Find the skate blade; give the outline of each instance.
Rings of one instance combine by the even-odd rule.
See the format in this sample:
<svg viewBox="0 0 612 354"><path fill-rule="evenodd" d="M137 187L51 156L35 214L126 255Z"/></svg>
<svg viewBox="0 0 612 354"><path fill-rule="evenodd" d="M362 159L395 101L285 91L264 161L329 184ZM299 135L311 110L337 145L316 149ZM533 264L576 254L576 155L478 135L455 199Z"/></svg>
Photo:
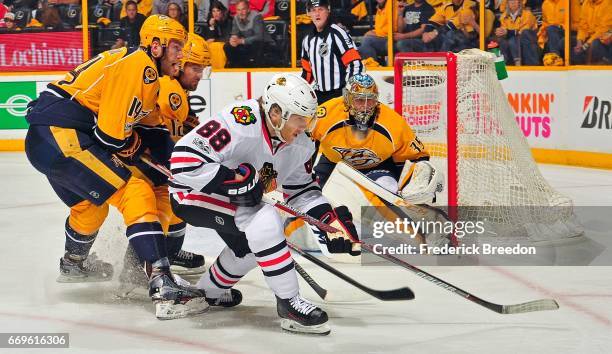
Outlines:
<svg viewBox="0 0 612 354"><path fill-rule="evenodd" d="M319 324L321 325L306 326L302 325L297 322L293 320L287 319L281 319L281 327L282 329L290 332L304 334L325 335L329 335L331 331L330 327L327 323Z"/></svg>
<svg viewBox="0 0 612 354"><path fill-rule="evenodd" d="M205 265L201 266L202 267L188 268L176 265L171 265L170 269L173 274L184 275L196 275L203 274L206 270L206 269Z"/></svg>
<svg viewBox="0 0 612 354"><path fill-rule="evenodd" d="M205 312L209 308L209 304L206 302L204 297L192 299L183 304L175 304L173 300L156 302L156 317L160 320L169 320L183 318L197 315Z"/></svg>
<svg viewBox="0 0 612 354"><path fill-rule="evenodd" d="M104 282L112 280L112 276L108 277L100 277L78 276L68 276L61 274L60 274L56 280L56 282L61 283L79 283L100 282Z"/></svg>

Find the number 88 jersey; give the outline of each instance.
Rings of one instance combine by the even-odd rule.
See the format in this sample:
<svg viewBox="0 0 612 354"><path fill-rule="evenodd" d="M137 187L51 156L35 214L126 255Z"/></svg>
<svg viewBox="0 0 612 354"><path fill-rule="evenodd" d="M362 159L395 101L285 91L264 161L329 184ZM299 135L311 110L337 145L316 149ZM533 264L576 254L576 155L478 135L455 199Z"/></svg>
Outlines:
<svg viewBox="0 0 612 354"><path fill-rule="evenodd" d="M169 185L171 193L195 193L214 194L218 187L223 181L234 178L233 170L243 163L250 163L256 170L261 171L264 165L278 172L277 185L307 185L315 181L308 163L315 150L314 144L305 134L301 134L290 144L285 144L271 137L266 126L264 117L257 100L249 100L234 103L225 107L217 114L206 120L179 140L176 144L170 160L173 178ZM227 175L228 169L232 170L231 177ZM221 195L214 195L223 201L224 199Z"/></svg>

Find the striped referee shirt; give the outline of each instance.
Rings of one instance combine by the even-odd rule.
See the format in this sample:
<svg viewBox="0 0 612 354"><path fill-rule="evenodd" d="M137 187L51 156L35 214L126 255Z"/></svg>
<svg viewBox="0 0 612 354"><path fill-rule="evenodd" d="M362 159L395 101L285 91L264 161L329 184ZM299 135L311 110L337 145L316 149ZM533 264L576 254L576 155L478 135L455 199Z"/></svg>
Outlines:
<svg viewBox="0 0 612 354"><path fill-rule="evenodd" d="M336 24L331 24L326 26L322 32L318 32L316 28L303 39L301 56L302 72L302 77L310 83L315 83L314 90L325 92L343 88L348 78L356 74L362 73L364 69L359 53L355 48L355 44L349 34Z"/></svg>

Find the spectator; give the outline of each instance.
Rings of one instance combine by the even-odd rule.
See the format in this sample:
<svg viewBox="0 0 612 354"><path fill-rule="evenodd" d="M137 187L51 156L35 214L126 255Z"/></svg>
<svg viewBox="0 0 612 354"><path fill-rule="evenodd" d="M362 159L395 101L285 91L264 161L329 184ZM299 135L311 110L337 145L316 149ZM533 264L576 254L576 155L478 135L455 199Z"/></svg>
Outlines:
<svg viewBox="0 0 612 354"><path fill-rule="evenodd" d="M528 10L523 8L521 0L508 0L506 9L500 18L501 26L495 30L496 41L500 44L500 49L505 58L507 64L522 65L539 65L539 55L537 49L537 39L536 32L537 26L535 16Z"/></svg>
<svg viewBox="0 0 612 354"><path fill-rule="evenodd" d="M139 13L147 17L151 14L153 7L153 0L135 0L137 4L138 9L138 13ZM120 15L120 18L127 16L126 11L126 2L124 2L123 5Z"/></svg>
<svg viewBox="0 0 612 354"><path fill-rule="evenodd" d="M574 59L576 63L599 64L610 64L612 61L612 1L608 0L585 0L582 5L576 45L573 48Z"/></svg>
<svg viewBox="0 0 612 354"><path fill-rule="evenodd" d="M452 0L452 2L442 6L434 13L422 36L422 40L426 44L427 50L434 51L449 51L458 52L464 49L478 47L478 34L480 29L473 10L472 9L476 4L470 0Z"/></svg>
<svg viewBox="0 0 612 354"><path fill-rule="evenodd" d="M18 31L21 29L16 26L15 19L15 14L11 12L6 12L3 19L4 21L4 26L1 28L5 28L8 31Z"/></svg>
<svg viewBox="0 0 612 354"><path fill-rule="evenodd" d="M376 60L380 56L387 56L387 48L388 40L387 35L391 22L391 12L392 0L376 0L376 12L374 24L374 29L369 31L364 34L361 45L358 50L362 59L372 58Z"/></svg>
<svg viewBox="0 0 612 354"><path fill-rule="evenodd" d="M118 48L126 46L129 48L137 48L140 43L140 39L139 32L146 18L145 16L137 12L137 3L133 0L128 0L126 3L126 12L127 16L121 18L120 23L121 32L113 48Z"/></svg>
<svg viewBox="0 0 612 354"><path fill-rule="evenodd" d="M565 18L567 11L565 0L545 0L542 6L542 23L538 33L538 43L544 50L544 55L543 62L545 66L564 66L565 28Z"/></svg>
<svg viewBox="0 0 612 354"><path fill-rule="evenodd" d="M236 5L237 13L233 20L231 35L228 42L224 46L224 50L228 61L226 67L251 67L262 64L257 62L263 52L263 48L266 41L271 41L271 39L265 30L263 20L261 15L255 12L251 12L248 0L239 0Z"/></svg>
<svg viewBox="0 0 612 354"><path fill-rule="evenodd" d="M152 14L168 14L168 6L172 3L176 3L179 7L181 11L181 13L184 12L183 5L182 1L172 0L154 0L153 3Z"/></svg>
<svg viewBox="0 0 612 354"><path fill-rule="evenodd" d="M210 18L208 21L209 26L204 29L203 37L209 42L228 42L232 29L232 20L227 9L221 1L214 1L211 6L211 13Z"/></svg>
<svg viewBox="0 0 612 354"><path fill-rule="evenodd" d="M48 29L59 30L63 29L63 24L58 12L57 8L53 6L49 6L49 3L46 1L40 1L38 6L39 6L37 13L37 17L40 16L39 22L42 23L43 27Z"/></svg>
<svg viewBox="0 0 612 354"><path fill-rule="evenodd" d="M398 2L399 14L401 10L401 16L398 16L398 32L394 33L394 40L396 43L397 51L402 52L420 52L425 50L425 45L422 39L422 35L430 18L435 12L432 6L425 0L415 0L413 4L409 5L403 2Z"/></svg>
<svg viewBox="0 0 612 354"><path fill-rule="evenodd" d="M173 0L173 1L169 3L167 7L167 11L166 15L180 23L186 28L188 27L187 20L185 16L183 16L182 8L178 4L175 0Z"/></svg>
<svg viewBox="0 0 612 354"><path fill-rule="evenodd" d="M359 52L355 49L355 45L349 34L331 20L330 15L329 0L308 0L306 9L313 25L312 31L305 36L302 42L301 57L302 75L309 83L313 83L317 95L318 103L322 104L328 100L342 95L342 91L349 77L364 72L364 67Z"/></svg>

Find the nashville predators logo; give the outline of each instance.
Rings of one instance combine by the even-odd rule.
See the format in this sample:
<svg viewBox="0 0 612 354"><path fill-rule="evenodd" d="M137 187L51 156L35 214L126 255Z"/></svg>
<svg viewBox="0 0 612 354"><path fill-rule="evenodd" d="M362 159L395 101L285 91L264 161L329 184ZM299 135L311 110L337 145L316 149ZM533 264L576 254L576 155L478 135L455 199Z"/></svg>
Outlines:
<svg viewBox="0 0 612 354"><path fill-rule="evenodd" d="M157 80L157 74L156 70L149 66L147 66L144 71L143 78L144 83L147 84L151 83Z"/></svg>
<svg viewBox="0 0 612 354"><path fill-rule="evenodd" d="M322 118L326 116L326 108L322 106L317 107L316 116L318 118Z"/></svg>
<svg viewBox="0 0 612 354"><path fill-rule="evenodd" d="M247 125L252 124L256 122L256 118L252 111L251 107L247 106L241 106L237 107L234 107L231 111L231 112L234 117L236 122L243 125Z"/></svg>
<svg viewBox="0 0 612 354"><path fill-rule="evenodd" d="M175 111L181 106L182 102L182 100L179 94L175 93L171 93L169 96L169 104L172 110Z"/></svg>
<svg viewBox="0 0 612 354"><path fill-rule="evenodd" d="M373 167L379 164L382 160L376 153L368 149L364 148L353 149L347 148L337 147L333 147L333 150L337 151L341 156L342 160L346 162L350 165L356 168L360 169Z"/></svg>

